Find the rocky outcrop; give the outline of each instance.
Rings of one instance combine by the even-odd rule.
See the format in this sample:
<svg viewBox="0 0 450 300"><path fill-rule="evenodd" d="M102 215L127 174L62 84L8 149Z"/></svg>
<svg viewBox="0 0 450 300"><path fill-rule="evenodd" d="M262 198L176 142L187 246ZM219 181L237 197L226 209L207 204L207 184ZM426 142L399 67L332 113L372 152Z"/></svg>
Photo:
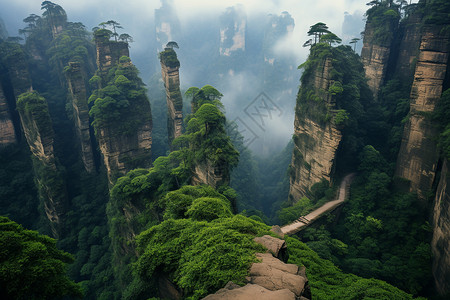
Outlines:
<svg viewBox="0 0 450 300"><path fill-rule="evenodd" d="M256 284L248 284L243 287L230 282L224 288L217 291L217 292L202 299L207 300L256 300L254 299L263 300L271 300L275 299L280 300L296 300L295 294L287 289L272 291L261 286Z"/></svg>
<svg viewBox="0 0 450 300"><path fill-rule="evenodd" d="M236 6L227 8L226 12L221 15L220 20L220 41L219 52L221 56L231 56L235 52L239 50L241 51L245 51L246 45L246 30L247 22L246 15L241 4Z"/></svg>
<svg viewBox="0 0 450 300"><path fill-rule="evenodd" d="M427 192L431 190L435 176L439 155L435 139L437 133L430 116L442 94L444 81L449 57L448 52L448 46L449 38L441 32L441 26L430 26L424 28L420 46L420 52L415 70L413 86L412 86L410 99L410 111L409 118L405 124L401 146L396 167L396 175L409 181L409 191L413 191L417 193L420 198L426 198Z"/></svg>
<svg viewBox="0 0 450 300"><path fill-rule="evenodd" d="M8 103L3 91L2 85L0 83L0 147L4 147L13 144L17 142L16 134L13 122Z"/></svg>
<svg viewBox="0 0 450 300"><path fill-rule="evenodd" d="M316 119L311 117L307 114L300 113L297 108L294 125L294 148L290 172L290 191L289 196L292 202L306 195L309 189L312 185L325 179L331 182L334 168L336 153L342 138L342 133L331 120L321 124ZM314 92L327 107L334 107L334 102L333 97L328 91L333 82L330 75L332 68L331 59L326 59L317 67L311 79L305 83L302 89L308 88L312 88ZM299 101L306 101L304 98Z"/></svg>
<svg viewBox="0 0 450 300"><path fill-rule="evenodd" d="M395 73L400 79L409 84L412 82L414 74L416 61L419 54L419 49L421 40L422 28L422 15L419 13L414 13L405 22L401 24L399 31L401 35L401 39L397 55Z"/></svg>
<svg viewBox="0 0 450 300"><path fill-rule="evenodd" d="M194 166L194 170L191 182L192 185L201 185L205 184L210 186L214 188L218 187L224 184L228 184L230 179L229 174L228 166L224 166L214 163L207 159L204 163L199 163Z"/></svg>
<svg viewBox="0 0 450 300"><path fill-rule="evenodd" d="M368 85L373 94L375 99L376 99L381 85L383 84L388 66L393 36L391 38L382 41L377 38L375 33L378 29L371 21L367 21L364 33L363 46L361 54L361 60L364 66L366 76L368 79ZM390 26L387 30L393 32L395 31L395 23L385 24Z"/></svg>
<svg viewBox="0 0 450 300"><path fill-rule="evenodd" d="M128 43L122 42L111 41L107 38L101 37L95 37L96 49L96 54L97 52L96 60L99 74L102 79L105 79L109 69L116 65L119 61L120 57L125 56L129 57L129 52ZM107 82L103 82L104 86Z"/></svg>
<svg viewBox="0 0 450 300"><path fill-rule="evenodd" d="M433 264L432 266L436 289L440 295L445 295L450 293L450 223L450 178L448 161L446 159L443 164L440 181L437 190L434 202L433 219L433 237L431 242L433 257Z"/></svg>
<svg viewBox="0 0 450 300"><path fill-rule="evenodd" d="M131 135L116 135L114 128L103 128L97 131L97 138L100 150L103 156L105 166L107 170L108 177L110 185L114 184L118 177L122 176L131 170L137 168L149 168L151 165L151 154L152 136L151 138L152 127L150 123L144 123L136 132Z"/></svg>
<svg viewBox="0 0 450 300"><path fill-rule="evenodd" d="M172 141L182 134L183 116L182 112L183 102L180 89L179 70L180 64L177 58L177 56L174 50L167 47L163 52L160 53L161 71L166 93L167 109L168 107L167 119L168 133L169 145L172 149Z"/></svg>
<svg viewBox="0 0 450 300"><path fill-rule="evenodd" d="M124 175L132 169L141 168L147 168L151 167L152 121L150 104L144 92L142 97L134 98L125 109L121 111L121 118L105 124L96 128L96 136L100 151L101 151L106 169L110 186L114 184L119 177ZM98 69L97 73L102 79L101 87L107 84L107 73L113 67L118 65L123 70L128 70L131 72L137 72L130 60L124 61L119 64L120 57L129 55L128 44L123 42L109 41L107 37L97 35L95 39L97 50L97 65ZM131 131L127 129L123 129L124 125L134 127ZM141 81L138 79L130 77L131 80ZM134 124L137 117L138 119L138 125Z"/></svg>
<svg viewBox="0 0 450 300"><path fill-rule="evenodd" d="M238 300L257 299L279 299L283 300L298 299L310 299L311 295L310 288L305 273L305 269L293 264L287 264L273 256L273 251L277 252L281 249L285 249L285 241L266 235L265 236L254 238L255 242L259 243L266 247L269 246L268 253L257 253L256 256L260 262L253 263L249 271L249 275L247 279L248 284L242 287L231 282L228 283L224 288L219 290L215 293L204 298L206 300L217 300L234 299Z"/></svg>
<svg viewBox="0 0 450 300"><path fill-rule="evenodd" d="M58 166L57 160L54 153L54 132L52 126L52 122L49 115L47 102L35 92L22 94L18 100L17 105L23 130L28 144L33 156L33 167L40 197L42 200L46 215L50 222L52 231L54 237L58 237L62 230L64 216L68 197L63 175Z"/></svg>
<svg viewBox="0 0 450 300"><path fill-rule="evenodd" d="M70 95L71 93L73 112L73 119L75 124L75 128L81 149L81 155L84 166L87 172L92 172L95 168L91 137L90 132L89 109L87 101L87 93L85 81L85 75L79 62L69 62L69 69L66 73Z"/></svg>

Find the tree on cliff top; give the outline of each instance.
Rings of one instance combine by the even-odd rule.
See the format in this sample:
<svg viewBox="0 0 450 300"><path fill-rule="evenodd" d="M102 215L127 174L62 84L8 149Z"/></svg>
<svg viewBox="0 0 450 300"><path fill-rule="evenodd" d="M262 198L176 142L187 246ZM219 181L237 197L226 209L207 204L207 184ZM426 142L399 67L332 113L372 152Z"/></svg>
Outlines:
<svg viewBox="0 0 450 300"><path fill-rule="evenodd" d="M320 37L325 34L331 32L328 30L328 26L325 23L319 22L315 24L311 26L310 25L310 29L308 32L308 36L314 36L314 44L316 44L319 40L320 42Z"/></svg>
<svg viewBox="0 0 450 300"><path fill-rule="evenodd" d="M166 48L171 48L171 49L175 48L179 49L179 46L178 45L175 41L171 41L166 44Z"/></svg>

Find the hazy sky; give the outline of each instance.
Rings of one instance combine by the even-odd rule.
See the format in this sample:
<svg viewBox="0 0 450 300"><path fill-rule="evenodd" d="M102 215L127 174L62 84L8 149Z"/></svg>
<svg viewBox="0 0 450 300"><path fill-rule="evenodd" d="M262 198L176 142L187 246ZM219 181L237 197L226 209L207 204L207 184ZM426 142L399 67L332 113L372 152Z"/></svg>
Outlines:
<svg viewBox="0 0 450 300"><path fill-rule="evenodd" d="M320 21L325 22L334 33L341 35L345 12L352 15L357 14L357 21L362 19L362 15L367 8L365 0L271 0L267 1L255 0L223 0L219 1L209 0L173 0L183 27L189 23L205 16L218 15L224 11L226 7L232 6L238 3L242 3L249 17L256 14L266 14L273 13L278 14L287 10L295 20L295 29L292 41L286 41L287 44L294 44L295 48L289 47L301 58L306 58L307 49L302 49L301 45L307 38L306 33L311 25ZM139 55L148 48L150 34L153 30L154 9L161 5L159 0L130 0L126 1L118 0L56 0L53 2L62 6L66 11L70 21L82 21L89 29L104 21L113 19L121 23L125 31L134 37L135 42L132 46L131 57L135 53ZM0 0L0 15L4 20L10 35L17 35L17 30L24 27L23 19L32 13L41 14L40 8L41 0ZM362 31L363 21L355 23L355 32Z"/></svg>
<svg viewBox="0 0 450 300"><path fill-rule="evenodd" d="M227 7L241 3L247 14L248 23L255 27L264 22L262 17L268 14L280 15L284 10L291 14L295 22L295 29L291 36L275 45L275 49L280 49L278 55L282 55L286 52L295 58L294 66L304 62L310 50L301 46L308 39L307 32L310 26L318 22L323 22L327 24L330 30L342 38L345 42L354 37L359 37L359 33L364 29L363 15L367 9L366 0L218 0L173 0L181 25L182 32L188 32L192 35L198 24L207 24L212 20L217 20ZM101 22L113 19L121 23L124 28L120 33L126 32L132 36L135 42L131 44L130 57L140 70L144 81L147 82L153 72L159 72L156 58L154 24L154 10L161 7L160 0L56 0L52 2L59 4L66 10L69 21L81 22L89 29L96 26ZM11 36L16 36L18 29L24 27L23 19L32 13L41 15L41 0L0 0L0 16L5 22L8 31ZM221 92L225 95L223 101L231 118L238 117L244 117L240 111L242 104L242 93L252 86L251 81L251 74L241 73L223 80L225 88ZM287 112L281 118L272 120L272 132L266 132L267 136L282 138L281 146L290 139L293 129L293 109L295 101L294 95L291 100L292 109ZM181 67L182 88L189 84L190 70ZM298 89L297 81L292 89ZM254 91L255 96L261 91ZM183 49L181 44L180 53Z"/></svg>

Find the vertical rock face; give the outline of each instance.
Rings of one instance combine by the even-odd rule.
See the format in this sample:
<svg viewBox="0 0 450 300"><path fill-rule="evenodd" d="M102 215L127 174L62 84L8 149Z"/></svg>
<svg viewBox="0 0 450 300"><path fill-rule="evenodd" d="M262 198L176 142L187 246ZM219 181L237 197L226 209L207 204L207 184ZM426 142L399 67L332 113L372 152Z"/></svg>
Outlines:
<svg viewBox="0 0 450 300"><path fill-rule="evenodd" d="M110 68L117 64L121 56L129 56L129 52L128 43L122 42L109 41L108 39L100 38L96 38L97 58L96 58L98 70L101 77L104 78Z"/></svg>
<svg viewBox="0 0 450 300"><path fill-rule="evenodd" d="M369 87L376 99L377 97L378 91L385 78L390 54L392 39L382 42L377 41L375 37L375 31L378 29L368 21L366 24L362 50L361 55L361 59L363 63ZM394 31L395 28L393 23L389 30Z"/></svg>
<svg viewBox="0 0 450 300"><path fill-rule="evenodd" d="M321 125L317 121L305 114L300 114L297 109L294 126L294 149L290 173L290 188L289 197L291 201L295 201L306 195L309 188L314 184L319 182L323 179L330 181L334 167L336 153L342 138L342 134L332 121ZM331 68L331 59L326 59L316 69L311 79L304 84L312 87L316 95L329 106L333 106L333 97L327 92L329 88L333 83L330 76Z"/></svg>
<svg viewBox="0 0 450 300"><path fill-rule="evenodd" d="M246 27L247 21L245 13L241 5L236 6L227 8L226 12L221 16L220 21L220 46L219 51L221 56L231 56L232 53L239 50L245 51L246 45Z"/></svg>
<svg viewBox="0 0 450 300"><path fill-rule="evenodd" d="M131 170L137 168L147 168L151 166L151 148L152 140L151 135L152 127L150 123L146 123L138 129L137 132L129 135L116 135L114 128L109 128L107 127L97 131L97 137L100 150L103 156L108 175L109 181L111 185L115 182L117 178L124 175Z"/></svg>
<svg viewBox="0 0 450 300"><path fill-rule="evenodd" d="M448 162L446 159L443 164L440 181L436 192L433 215L433 236L431 244L433 256L433 273L435 280L435 285L439 294L444 295L450 293L450 284L449 280L450 276L450 237L448 233L450 232L450 176L448 168Z"/></svg>
<svg viewBox="0 0 450 300"><path fill-rule="evenodd" d="M31 91L32 87L31 80L26 58L24 53L21 49L12 49L12 54L7 56L7 63L8 73L14 92L16 99L23 93ZM17 45L17 48L21 46Z"/></svg>
<svg viewBox="0 0 450 300"><path fill-rule="evenodd" d="M14 126L9 108L7 100L3 92L3 89L0 83L0 147L8 146L17 142L15 129Z"/></svg>
<svg viewBox="0 0 450 300"><path fill-rule="evenodd" d="M441 96L449 57L448 52L448 46L449 38L441 33L441 26L435 26L433 27L425 27L422 37L420 47L420 52L414 75L414 80L411 92L410 116L405 126L400 150L397 162L396 175L403 178L408 179L410 183L409 187L410 191L416 191L421 198L426 198L426 192L431 189L435 176L439 155L434 137L438 134L428 115L433 112L437 103Z"/></svg>
<svg viewBox="0 0 450 300"><path fill-rule="evenodd" d="M81 147L81 154L84 165L87 172L91 172L95 169L94 160L91 137L90 134L89 110L87 100L87 94L84 75L80 63L76 62L69 62L70 69L66 73L69 89L69 91L72 97L73 115L77 137Z"/></svg>
<svg viewBox="0 0 450 300"><path fill-rule="evenodd" d="M168 110L168 120L167 118L169 146L171 147L172 141L182 134L182 127L183 117L182 112L183 104L180 90L179 69L180 65L175 52L173 49L166 48L164 52L160 52L161 71L166 93L166 98Z"/></svg>
<svg viewBox="0 0 450 300"><path fill-rule="evenodd" d="M229 175L225 175L229 173L228 166L223 166L219 164L213 164L210 160L206 160L206 162L199 164L195 165L194 172L191 182L192 185L200 185L205 184L215 188L224 184L229 184Z"/></svg>
<svg viewBox="0 0 450 300"><path fill-rule="evenodd" d="M117 178L124 175L131 170L137 168L147 168L151 166L152 125L150 104L143 90L136 93L142 92L141 96L131 99L126 99L128 103L127 107L120 112L121 118L105 124L96 129L96 135L99 147L102 154L107 171L109 183L112 187ZM119 65L119 59L123 56L128 56L128 44L123 42L118 42L110 41L104 38L96 38L98 73L103 81L102 85L107 84L106 80L108 71L113 67ZM122 70L127 69L132 73L135 68L129 60L120 64ZM133 84L130 80L139 81L136 70L136 78L131 78L135 75L130 75L128 79L122 75L124 79ZM125 125L132 126L133 130L122 130ZM137 122L141 125L132 125ZM107 114L108 110L103 113ZM125 94L125 98L129 97Z"/></svg>
<svg viewBox="0 0 450 300"><path fill-rule="evenodd" d="M415 69L415 63L419 54L419 50L421 39L422 15L415 13L409 17L405 23L401 26L400 31L402 35L397 55L398 55L396 65L395 74L405 82L410 82L413 78L414 73Z"/></svg>
<svg viewBox="0 0 450 300"><path fill-rule="evenodd" d="M54 236L58 237L61 231L67 200L67 194L64 180L60 171L58 170L57 163L54 153L54 134L46 100L33 92L20 95L17 104L21 122L27 142L33 155L33 166L40 196L43 201L45 212L50 222L52 231Z"/></svg>

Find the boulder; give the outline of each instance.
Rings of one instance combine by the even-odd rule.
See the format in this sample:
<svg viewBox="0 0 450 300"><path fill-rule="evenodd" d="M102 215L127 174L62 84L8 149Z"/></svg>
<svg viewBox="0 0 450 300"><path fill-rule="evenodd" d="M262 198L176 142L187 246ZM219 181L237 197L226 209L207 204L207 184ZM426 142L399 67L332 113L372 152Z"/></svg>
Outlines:
<svg viewBox="0 0 450 300"><path fill-rule="evenodd" d="M248 284L243 287L238 287L233 283L228 283L225 288L219 290L214 294L209 295L202 299L207 300L271 300L295 300L296 298L294 293L287 289L272 291L258 285L254 284Z"/></svg>

